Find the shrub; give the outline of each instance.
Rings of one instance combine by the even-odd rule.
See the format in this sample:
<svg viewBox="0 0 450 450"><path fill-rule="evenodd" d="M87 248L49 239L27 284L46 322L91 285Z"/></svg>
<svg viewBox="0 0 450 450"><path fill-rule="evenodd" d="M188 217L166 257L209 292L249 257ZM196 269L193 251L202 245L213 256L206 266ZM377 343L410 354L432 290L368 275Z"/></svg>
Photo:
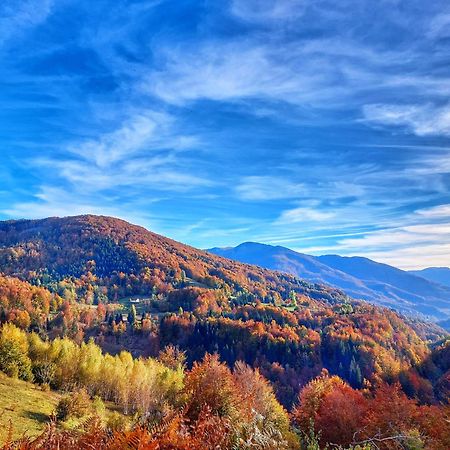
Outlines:
<svg viewBox="0 0 450 450"><path fill-rule="evenodd" d="M103 401L99 396L95 396L92 402L92 408L98 416L102 417L104 414L106 409Z"/></svg>
<svg viewBox="0 0 450 450"><path fill-rule="evenodd" d="M106 424L106 428L111 431L116 432L121 432L126 431L130 428L130 424L128 419L124 416L117 412L113 412L109 417Z"/></svg>
<svg viewBox="0 0 450 450"><path fill-rule="evenodd" d="M34 381L39 384L44 385L50 385L53 381L55 377L56 369L56 365L48 360L47 359L40 361L34 362L32 370L34 377Z"/></svg>
<svg viewBox="0 0 450 450"><path fill-rule="evenodd" d="M87 390L82 389L78 391L67 395L62 398L58 403L56 410L56 416L57 420L61 421L65 421L71 417L75 417L80 418L87 414L91 409L91 404L89 396L86 391Z"/></svg>

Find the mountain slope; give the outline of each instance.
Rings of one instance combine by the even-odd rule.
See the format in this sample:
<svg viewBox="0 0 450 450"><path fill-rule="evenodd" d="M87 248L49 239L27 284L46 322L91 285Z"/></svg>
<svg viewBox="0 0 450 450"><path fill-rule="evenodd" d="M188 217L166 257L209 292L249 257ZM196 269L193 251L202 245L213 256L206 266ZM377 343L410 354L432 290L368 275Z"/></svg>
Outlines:
<svg viewBox="0 0 450 450"><path fill-rule="evenodd" d="M186 352L188 363L193 364L207 353L216 353L231 367L240 360L258 369L273 384L279 399L289 408L295 401L299 388L324 370L340 376L356 387L386 379L403 381L406 373L418 379L417 393L428 383L415 369L416 363L425 360L431 353L422 336L430 336L430 330L411 323L392 311L351 299L338 289L303 281L292 275L234 261L187 246L118 219L93 216L80 216L27 221L0 222L0 270L5 276L0 276L0 321L7 320L50 337L69 336L79 341L93 337L100 346L114 348L114 354L126 348L136 355L154 355L171 343ZM138 312L124 300L134 295L142 299Z"/></svg>
<svg viewBox="0 0 450 450"><path fill-rule="evenodd" d="M290 273L299 277L304 278L314 283L324 283L336 286L346 290L347 294L354 297L361 297L361 292L371 298L377 294L366 288L362 282L352 276L321 263L316 257L310 255L299 253L281 246L273 246L251 242L246 242L235 247L223 248L212 248L207 251L234 260L256 265L274 270Z"/></svg>
<svg viewBox="0 0 450 450"><path fill-rule="evenodd" d="M419 276L433 282L438 283L442 285L450 287L450 268L446 267L432 267L421 270L409 271L409 273Z"/></svg>
<svg viewBox="0 0 450 450"><path fill-rule="evenodd" d="M254 298L269 299L276 295L287 298L292 289L317 299L340 300L346 298L341 291L324 286L314 286L291 275L228 260L177 242L121 220L109 217L86 216L0 222L0 271L5 274L48 287L52 290L58 289L58 283L68 278L87 278L91 284L108 287L108 296L114 296L114 289L121 296L147 293L149 288L165 294L173 285L187 284L183 281L186 277L190 283L215 289L227 285L234 292L250 291Z"/></svg>
<svg viewBox="0 0 450 450"><path fill-rule="evenodd" d="M396 304L398 309L410 308L422 314L432 316L437 319L443 319L442 315L450 316L450 289L415 275L391 266L360 257L343 257L335 255L325 255L317 258L322 262L334 268L360 279L371 289L380 292Z"/></svg>
<svg viewBox="0 0 450 450"><path fill-rule="evenodd" d="M344 290L350 296L366 300L412 314L419 314L439 319L450 315L450 289L396 268L375 262L365 258L347 258L334 255L329 255L318 257L302 254L280 246L273 246L254 243L245 243L233 248L215 248L208 251L236 260L259 265L265 267L290 273L316 283L326 283Z"/></svg>
<svg viewBox="0 0 450 450"><path fill-rule="evenodd" d="M17 379L8 377L0 372L0 445L4 444L7 438L18 439L24 436L33 437L40 435L50 422L59 401L63 395L54 391L46 391L34 384ZM109 402L105 402L106 407L103 413L105 419L119 414L113 404ZM71 421L65 423L66 429L78 429L81 419L71 418ZM11 430L12 435L8 436ZM86 421L86 417L82 418Z"/></svg>
<svg viewBox="0 0 450 450"><path fill-rule="evenodd" d="M35 436L41 433L50 419L51 414L55 411L56 406L61 396L53 392L45 392L33 384L7 377L0 371L0 397L1 401L0 410L0 444L4 443L8 436L9 431L12 426L12 436L15 440L24 435Z"/></svg>

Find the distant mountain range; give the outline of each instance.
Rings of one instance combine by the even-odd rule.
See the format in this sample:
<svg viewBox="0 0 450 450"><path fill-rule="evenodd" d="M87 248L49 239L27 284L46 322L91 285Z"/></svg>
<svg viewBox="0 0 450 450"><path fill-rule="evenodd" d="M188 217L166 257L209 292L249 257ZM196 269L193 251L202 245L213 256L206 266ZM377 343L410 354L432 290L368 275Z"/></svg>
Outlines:
<svg viewBox="0 0 450 450"><path fill-rule="evenodd" d="M341 289L351 297L362 299L389 307L411 315L424 316L437 322L448 323L450 316L450 269L427 269L423 271L411 272L405 271L361 257L344 257L336 255L315 256L299 253L281 246L273 246L251 242L246 242L236 247L222 248L214 248L207 250L211 253L235 260L289 273L307 280L313 283L324 283Z"/></svg>
<svg viewBox="0 0 450 450"><path fill-rule="evenodd" d="M446 267L432 267L421 270L411 271L408 272L413 274L424 278L430 281L446 286L450 287L450 268Z"/></svg>

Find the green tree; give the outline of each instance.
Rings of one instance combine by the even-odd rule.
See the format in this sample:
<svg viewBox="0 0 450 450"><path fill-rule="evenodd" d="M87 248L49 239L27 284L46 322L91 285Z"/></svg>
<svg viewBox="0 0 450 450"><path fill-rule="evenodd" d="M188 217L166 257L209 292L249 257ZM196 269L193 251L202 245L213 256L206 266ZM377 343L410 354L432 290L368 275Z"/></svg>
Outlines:
<svg viewBox="0 0 450 450"><path fill-rule="evenodd" d="M135 306L136 305L131 305L130 311L128 315L128 321L132 327L136 322L137 312Z"/></svg>
<svg viewBox="0 0 450 450"><path fill-rule="evenodd" d="M32 365L31 360L28 355L28 343L26 333L21 330L11 323L6 323L2 328L0 334L0 370L7 374L9 376L29 381L33 379L32 370Z"/></svg>

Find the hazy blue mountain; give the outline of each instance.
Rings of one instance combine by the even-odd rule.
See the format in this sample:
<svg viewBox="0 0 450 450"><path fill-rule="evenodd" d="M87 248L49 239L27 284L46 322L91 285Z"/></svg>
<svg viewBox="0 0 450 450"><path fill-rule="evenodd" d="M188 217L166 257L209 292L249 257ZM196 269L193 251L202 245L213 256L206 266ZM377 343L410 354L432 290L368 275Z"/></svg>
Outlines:
<svg viewBox="0 0 450 450"><path fill-rule="evenodd" d="M450 287L450 268L446 267L432 267L421 270L411 271L408 272L424 278L430 281L444 285Z"/></svg>
<svg viewBox="0 0 450 450"><path fill-rule="evenodd" d="M317 257L296 252L281 246L273 246L251 242L247 242L235 247L209 249L210 252L227 258L293 274L314 283L325 283L344 290L349 296L362 299L393 308L406 313L423 315L436 320L444 320L450 317L450 288L394 267L376 262L366 258L356 257L343 257L336 255L328 255Z"/></svg>

